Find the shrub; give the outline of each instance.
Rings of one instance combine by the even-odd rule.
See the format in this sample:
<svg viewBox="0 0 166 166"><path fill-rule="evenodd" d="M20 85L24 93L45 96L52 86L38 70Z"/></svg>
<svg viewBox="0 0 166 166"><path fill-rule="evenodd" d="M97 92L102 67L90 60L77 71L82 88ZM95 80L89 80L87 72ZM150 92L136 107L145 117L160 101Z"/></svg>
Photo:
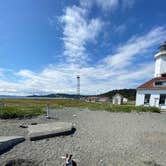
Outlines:
<svg viewBox="0 0 166 166"><path fill-rule="evenodd" d="M13 107L6 107L0 110L0 118L5 119L21 118L28 118L36 116L43 114L43 112L42 108L38 107L23 109L22 107L21 109Z"/></svg>
<svg viewBox="0 0 166 166"><path fill-rule="evenodd" d="M111 107L106 109L107 111L114 112L129 112L133 111L140 112L153 112L160 113L160 109L156 107L150 107L140 106L136 106L122 105L117 106L119 105L115 105L111 106Z"/></svg>
<svg viewBox="0 0 166 166"><path fill-rule="evenodd" d="M160 109L156 107L148 107L142 106L138 106L134 108L136 108L136 111L141 112L151 112L160 113Z"/></svg>
<svg viewBox="0 0 166 166"><path fill-rule="evenodd" d="M117 112L131 112L132 111L132 107L134 106L121 105L117 106L119 105L114 105L110 108L112 109L108 111Z"/></svg>

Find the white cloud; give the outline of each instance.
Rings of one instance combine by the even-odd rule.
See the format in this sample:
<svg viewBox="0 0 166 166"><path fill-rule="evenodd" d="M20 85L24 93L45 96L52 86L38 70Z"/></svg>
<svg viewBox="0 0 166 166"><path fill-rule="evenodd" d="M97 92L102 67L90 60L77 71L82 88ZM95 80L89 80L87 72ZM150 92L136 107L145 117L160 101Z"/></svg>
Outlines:
<svg viewBox="0 0 166 166"><path fill-rule="evenodd" d="M21 80L17 83L8 82L6 81L0 80L0 90L1 94L25 94L27 95L35 93L76 93L76 75L80 74L81 78L81 94L95 94L105 92L112 89L127 88L135 88L141 81L149 79L153 77L154 69L154 64L153 60L149 62L138 61L137 64L134 64L135 57L139 57L144 58L145 55L153 56L149 54L151 47L158 47L160 43L164 42L164 36L166 36L166 29L163 27L159 27L154 29L153 29L145 35L132 37L131 39L122 45L117 48L117 53L113 55L110 55L105 58L100 60L100 64L93 66L66 63L58 65L51 65L47 67L42 71L40 73L36 73L29 70L21 70L18 72L12 74L19 76ZM146 49L146 55L144 54Z"/></svg>
<svg viewBox="0 0 166 166"><path fill-rule="evenodd" d="M123 68L127 66L128 65L132 64L133 58L134 58L139 54L142 54L142 57L145 55L143 53L149 49L153 46L155 46L163 41L164 41L165 37L166 31L164 27L157 27L159 28L152 29L148 34L138 37L132 37L126 44L121 46L117 48L117 52L116 54L107 56L104 60L104 61L112 67L119 68Z"/></svg>
<svg viewBox="0 0 166 166"><path fill-rule="evenodd" d="M89 8L93 6L94 5L95 5L102 8L104 10L112 10L118 8L119 6L127 8L125 7L132 7L135 1L136 0L80 0L80 2L81 6Z"/></svg>
<svg viewBox="0 0 166 166"><path fill-rule="evenodd" d="M32 72L28 70L22 70L17 73L18 75L23 77L24 78L32 78L32 75L34 75L33 72Z"/></svg>
<svg viewBox="0 0 166 166"><path fill-rule="evenodd" d="M21 92L19 89L20 89L18 84L13 83L11 82L0 80L0 94L3 95L10 95L8 94L13 95L16 93L19 93L20 96Z"/></svg>
<svg viewBox="0 0 166 166"><path fill-rule="evenodd" d="M82 6L86 7L90 7L95 4L102 7L104 10L107 9L112 8L116 8L118 6L119 2L119 0L91 0L93 1L86 0L82 1L82 0L80 2Z"/></svg>
<svg viewBox="0 0 166 166"><path fill-rule="evenodd" d="M86 61L88 57L87 56L86 46L87 42L92 41L96 40L95 39L98 35L100 31L102 26L102 22L98 19L93 19L89 20L87 17L87 12L86 10L76 6L74 6L66 8L65 13L61 18L61 21L64 25L63 33L64 49L64 54L69 62L84 61Z"/></svg>

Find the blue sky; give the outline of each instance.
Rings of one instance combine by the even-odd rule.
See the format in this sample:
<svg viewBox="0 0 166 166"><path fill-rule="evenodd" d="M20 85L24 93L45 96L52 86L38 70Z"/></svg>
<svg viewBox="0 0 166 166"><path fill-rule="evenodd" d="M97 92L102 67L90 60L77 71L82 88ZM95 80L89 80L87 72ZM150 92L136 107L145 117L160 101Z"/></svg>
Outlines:
<svg viewBox="0 0 166 166"><path fill-rule="evenodd" d="M1 3L0 8L0 95L20 95L56 93L76 93L76 75L80 75L81 79L81 94L96 94L108 91L113 89L130 88L135 88L140 84L153 77L154 73L154 55L157 51L159 46L166 40L166 14L165 10L166 0L152 0L150 1L140 0L61 0L0 0Z"/></svg>

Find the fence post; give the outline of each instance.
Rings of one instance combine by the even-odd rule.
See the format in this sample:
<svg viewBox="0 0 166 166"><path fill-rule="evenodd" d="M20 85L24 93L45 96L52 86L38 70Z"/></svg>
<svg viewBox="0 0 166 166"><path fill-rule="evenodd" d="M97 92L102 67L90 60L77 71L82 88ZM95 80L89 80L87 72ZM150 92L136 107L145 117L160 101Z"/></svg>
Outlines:
<svg viewBox="0 0 166 166"><path fill-rule="evenodd" d="M46 104L46 118L49 118L49 106L50 105Z"/></svg>

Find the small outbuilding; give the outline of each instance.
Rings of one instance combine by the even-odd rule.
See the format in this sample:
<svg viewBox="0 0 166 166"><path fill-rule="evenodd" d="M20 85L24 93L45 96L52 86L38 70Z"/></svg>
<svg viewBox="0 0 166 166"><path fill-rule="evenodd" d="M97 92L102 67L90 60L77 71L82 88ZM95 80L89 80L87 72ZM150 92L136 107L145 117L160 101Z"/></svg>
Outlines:
<svg viewBox="0 0 166 166"><path fill-rule="evenodd" d="M97 102L98 97L96 96L90 96L86 98L86 101L89 102Z"/></svg>
<svg viewBox="0 0 166 166"><path fill-rule="evenodd" d="M128 100L128 98L123 97L123 104L127 104Z"/></svg>
<svg viewBox="0 0 166 166"><path fill-rule="evenodd" d="M86 101L89 102L105 102L109 101L109 97L101 96L89 96L91 97L87 97Z"/></svg>
<svg viewBox="0 0 166 166"><path fill-rule="evenodd" d="M126 104L128 101L128 99L122 96L122 95L118 93L114 95L112 99L112 103L116 105Z"/></svg>
<svg viewBox="0 0 166 166"><path fill-rule="evenodd" d="M114 95L112 99L112 103L116 105L121 105L123 100L123 96L117 93L117 94Z"/></svg>
<svg viewBox="0 0 166 166"><path fill-rule="evenodd" d="M103 97L105 96L101 97L98 97L97 101L100 102L108 102L109 101L109 97Z"/></svg>

